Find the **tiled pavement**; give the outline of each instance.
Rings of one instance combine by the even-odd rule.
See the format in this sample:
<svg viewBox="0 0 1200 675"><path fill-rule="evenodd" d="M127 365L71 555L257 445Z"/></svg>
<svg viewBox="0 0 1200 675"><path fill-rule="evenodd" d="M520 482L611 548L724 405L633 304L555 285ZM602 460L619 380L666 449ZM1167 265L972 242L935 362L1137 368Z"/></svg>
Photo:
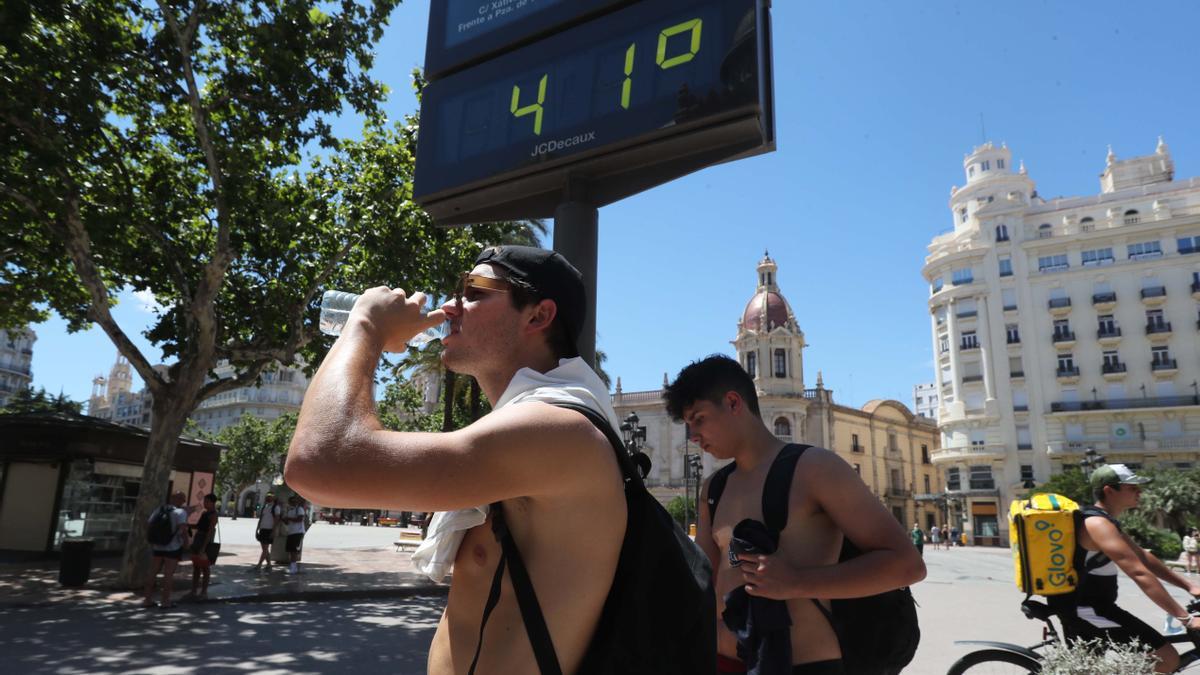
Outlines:
<svg viewBox="0 0 1200 675"><path fill-rule="evenodd" d="M213 571L208 594L210 602L276 601L368 597L388 597L445 592L449 583L437 584L412 569L409 551L396 551L394 547L374 548L311 549L304 552L300 575L288 575L285 564L257 572L254 567L260 551L256 545L224 545ZM26 606L65 603L138 603L141 599L137 594L116 586L120 557L94 558L88 584L78 588L63 587L58 583L59 566L57 561L0 564L0 606ZM191 562L183 561L176 570L174 596L178 601L190 588L192 569Z"/></svg>

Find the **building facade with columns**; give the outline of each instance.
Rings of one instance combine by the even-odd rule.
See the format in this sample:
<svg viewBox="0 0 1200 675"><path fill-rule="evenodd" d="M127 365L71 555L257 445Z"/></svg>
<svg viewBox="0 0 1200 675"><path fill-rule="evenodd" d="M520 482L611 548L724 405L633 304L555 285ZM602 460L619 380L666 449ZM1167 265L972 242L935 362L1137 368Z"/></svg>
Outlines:
<svg viewBox="0 0 1200 675"><path fill-rule="evenodd" d="M31 368L33 347L37 337L35 332L27 327L18 329L0 330L0 407L7 405L8 401L16 392L29 388L32 381L32 372Z"/></svg>
<svg viewBox="0 0 1200 675"><path fill-rule="evenodd" d="M903 404L893 400L874 400L859 408L838 405L818 372L814 388L805 387L803 352L806 338L778 284L776 263L767 255L757 265L757 287L737 323L733 343L738 360L755 381L763 421L782 440L830 448L850 464L901 523L910 528L914 521L926 529L936 522L942 525L945 516L935 501L920 496L941 494L942 487L931 460L938 438L935 422L915 415ZM647 482L661 498L684 489L695 491L696 472L689 468L688 456L699 456L700 476L708 476L721 465L688 441L685 426L668 418L661 390L624 392L619 377L612 402L622 420L636 412L639 426L646 426L645 451L653 460Z"/></svg>
<svg viewBox="0 0 1200 675"><path fill-rule="evenodd" d="M1009 501L1067 467L1077 466L1087 449L1132 466L1192 467L1200 455L1200 184L1200 179L1176 180L1170 151L1161 139L1152 154L1120 161L1110 149L1097 195L1044 199L1022 165L1014 169L1009 148L986 143L964 157L965 187L952 187L949 205L955 228L932 239L922 273L928 282L941 446L934 456L950 496L961 506L965 529L978 539L1007 541L1006 509Z"/></svg>

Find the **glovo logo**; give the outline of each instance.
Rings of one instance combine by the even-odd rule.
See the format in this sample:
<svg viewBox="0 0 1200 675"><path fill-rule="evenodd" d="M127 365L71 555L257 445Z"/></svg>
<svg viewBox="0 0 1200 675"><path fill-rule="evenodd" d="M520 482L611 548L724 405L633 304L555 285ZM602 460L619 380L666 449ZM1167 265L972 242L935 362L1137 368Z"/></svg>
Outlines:
<svg viewBox="0 0 1200 675"><path fill-rule="evenodd" d="M1034 525L1035 529L1045 535L1050 543L1049 565L1047 569L1047 583L1054 587L1061 587L1069 584L1069 576L1068 553L1064 544L1065 532L1048 520L1037 520Z"/></svg>

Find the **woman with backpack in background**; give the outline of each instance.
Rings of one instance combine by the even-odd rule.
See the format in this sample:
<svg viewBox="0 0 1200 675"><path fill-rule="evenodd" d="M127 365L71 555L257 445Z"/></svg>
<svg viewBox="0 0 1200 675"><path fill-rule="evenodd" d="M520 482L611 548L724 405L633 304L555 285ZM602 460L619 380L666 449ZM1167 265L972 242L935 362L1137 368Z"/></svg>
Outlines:
<svg viewBox="0 0 1200 675"><path fill-rule="evenodd" d="M211 574L211 567L215 561L216 551L211 551L210 546L214 543L218 517L216 510L217 498L213 493L205 496L203 501L204 509L196 525L190 548L193 570L191 591L184 599L191 600L206 600Z"/></svg>

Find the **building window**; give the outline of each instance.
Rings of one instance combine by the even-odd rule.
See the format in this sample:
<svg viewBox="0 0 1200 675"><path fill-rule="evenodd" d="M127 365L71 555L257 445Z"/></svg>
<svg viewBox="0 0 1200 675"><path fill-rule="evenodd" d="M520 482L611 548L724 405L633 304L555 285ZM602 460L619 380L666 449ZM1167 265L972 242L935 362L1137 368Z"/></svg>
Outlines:
<svg viewBox="0 0 1200 675"><path fill-rule="evenodd" d="M1116 335L1117 333L1116 323L1114 319L1113 315L1100 315L1098 318L1098 323L1099 335L1102 337Z"/></svg>
<svg viewBox="0 0 1200 675"><path fill-rule="evenodd" d="M1113 248L1109 247L1082 251L1081 256L1081 264L1084 266L1096 266L1110 264L1114 262Z"/></svg>
<svg viewBox="0 0 1200 675"><path fill-rule="evenodd" d="M1033 467L1032 465L1023 464L1020 465L1021 479L1022 482L1035 482Z"/></svg>
<svg viewBox="0 0 1200 675"><path fill-rule="evenodd" d="M930 464L931 461L927 444L922 444L921 448L922 464ZM927 490L928 493L928 487Z"/></svg>
<svg viewBox="0 0 1200 675"><path fill-rule="evenodd" d="M1006 257L1002 258L999 258L998 262L999 268L999 274L1001 277L1012 276L1013 274L1012 263L1011 258Z"/></svg>
<svg viewBox="0 0 1200 675"><path fill-rule="evenodd" d="M960 469L956 467L946 469L946 486L947 490L957 491L961 490L961 486Z"/></svg>
<svg viewBox="0 0 1200 675"><path fill-rule="evenodd" d="M757 377L757 353L752 351L745 354L745 365L748 375L753 379Z"/></svg>
<svg viewBox="0 0 1200 675"><path fill-rule="evenodd" d="M1022 358L1021 356L1013 356L1009 358L1010 376L1015 377L1024 377Z"/></svg>
<svg viewBox="0 0 1200 675"><path fill-rule="evenodd" d="M1053 226L1048 223L1044 223L1039 226L1038 231L1038 238L1042 239L1051 238L1053 237Z"/></svg>
<svg viewBox="0 0 1200 675"><path fill-rule="evenodd" d="M1167 324L1162 309L1146 310L1147 329L1152 331L1156 330L1160 332L1166 328Z"/></svg>
<svg viewBox="0 0 1200 675"><path fill-rule="evenodd" d="M1056 341L1063 340L1071 337L1071 333L1068 319L1059 319L1053 321L1053 339Z"/></svg>
<svg viewBox="0 0 1200 675"><path fill-rule="evenodd" d="M895 452L899 450L897 440L897 436L895 432L888 432L888 447L889 451Z"/></svg>
<svg viewBox="0 0 1200 675"><path fill-rule="evenodd" d="M1115 349L1110 351L1105 351L1102 353L1103 359L1103 363L1105 372L1110 372L1120 365L1119 354Z"/></svg>
<svg viewBox="0 0 1200 675"><path fill-rule="evenodd" d="M1018 324L1006 324L1006 338L1007 344L1016 344L1020 343L1019 327Z"/></svg>
<svg viewBox="0 0 1200 675"><path fill-rule="evenodd" d="M1069 269L1068 259L1066 254L1056 254L1058 255L1040 256L1038 260L1039 272L1055 272Z"/></svg>
<svg viewBox="0 0 1200 675"><path fill-rule="evenodd" d="M853 466L855 472L861 479L861 465L857 463L856 462Z"/></svg>
<svg viewBox="0 0 1200 675"><path fill-rule="evenodd" d="M1124 214L1124 224L1129 225L1138 224L1140 220L1138 211L1134 209L1128 209Z"/></svg>
<svg viewBox="0 0 1200 675"><path fill-rule="evenodd" d="M926 494L931 494L930 476L927 474L923 476L924 492Z"/></svg>
<svg viewBox="0 0 1200 675"><path fill-rule="evenodd" d="M1128 259L1134 260L1141 259L1157 258L1162 256L1161 244L1158 240L1127 244L1127 251Z"/></svg>
<svg viewBox="0 0 1200 675"><path fill-rule="evenodd" d="M968 175L969 177L973 177L975 173L975 165L970 165L968 168Z"/></svg>
<svg viewBox="0 0 1200 675"><path fill-rule="evenodd" d="M790 438L791 436L791 426L789 421L785 417L781 417L776 419L774 424L776 436Z"/></svg>
<svg viewBox="0 0 1200 675"><path fill-rule="evenodd" d="M1011 288L1006 288L1001 290L1002 300L1002 306L1005 311L1009 311L1017 309L1017 301L1016 290Z"/></svg>
<svg viewBox="0 0 1200 675"><path fill-rule="evenodd" d="M960 345L961 350L975 349L979 347L975 331L964 331L961 336Z"/></svg>
<svg viewBox="0 0 1200 675"><path fill-rule="evenodd" d="M990 170L990 160L985 160L981 162L981 169L982 171L986 171Z"/></svg>
<svg viewBox="0 0 1200 675"><path fill-rule="evenodd" d="M1173 362L1170 357L1169 348L1166 346L1155 346L1151 348L1152 360L1152 367L1162 368L1172 366Z"/></svg>
<svg viewBox="0 0 1200 675"><path fill-rule="evenodd" d="M863 452L863 448L859 442L859 434L852 434L852 444L851 451L860 453Z"/></svg>
<svg viewBox="0 0 1200 675"><path fill-rule="evenodd" d="M997 168L1000 169L1004 169L1005 167L1005 160L1002 158L998 158L997 161Z"/></svg>
<svg viewBox="0 0 1200 675"><path fill-rule="evenodd" d="M1073 360L1073 354L1069 353L1061 353L1057 355L1058 371L1059 374L1070 374L1074 372L1075 368Z"/></svg>
<svg viewBox="0 0 1200 675"><path fill-rule="evenodd" d="M1200 235L1181 237L1177 238L1177 249L1180 254L1187 254L1200 253Z"/></svg>
<svg viewBox="0 0 1200 675"><path fill-rule="evenodd" d="M967 208L964 207L959 210L960 223L965 223L968 218L968 213Z"/></svg>
<svg viewBox="0 0 1200 675"><path fill-rule="evenodd" d="M959 285L968 284L973 282L973 271L971 268L953 269L952 276L952 285L958 286Z"/></svg>
<svg viewBox="0 0 1200 675"><path fill-rule="evenodd" d="M787 377L787 364L786 349L774 349L774 376L777 378L782 378Z"/></svg>
<svg viewBox="0 0 1200 675"><path fill-rule="evenodd" d="M944 281L942 277L939 276L934 279L931 284L931 294L935 294L942 290L944 285Z"/></svg>
<svg viewBox="0 0 1200 675"><path fill-rule="evenodd" d="M996 227L996 241L999 242L1009 241L1009 236L1007 226L1003 224L1001 224Z"/></svg>
<svg viewBox="0 0 1200 675"><path fill-rule="evenodd" d="M969 487L973 490L991 490L995 489L995 483L992 474L992 469L990 465L974 465L970 467Z"/></svg>

